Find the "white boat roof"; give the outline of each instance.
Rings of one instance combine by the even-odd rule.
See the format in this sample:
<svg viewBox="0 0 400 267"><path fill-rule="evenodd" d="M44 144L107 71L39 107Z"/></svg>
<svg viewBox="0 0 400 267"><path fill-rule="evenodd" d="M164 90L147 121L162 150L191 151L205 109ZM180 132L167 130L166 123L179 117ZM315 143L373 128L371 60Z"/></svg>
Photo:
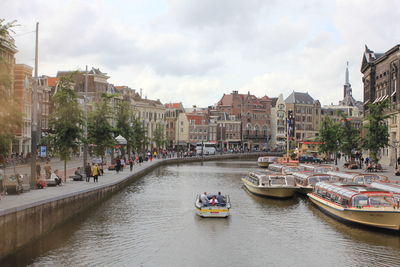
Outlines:
<svg viewBox="0 0 400 267"><path fill-rule="evenodd" d="M376 188L387 191L396 193L400 193L400 185L398 184L387 183L377 182L373 182L372 184L371 182L371 187Z"/></svg>

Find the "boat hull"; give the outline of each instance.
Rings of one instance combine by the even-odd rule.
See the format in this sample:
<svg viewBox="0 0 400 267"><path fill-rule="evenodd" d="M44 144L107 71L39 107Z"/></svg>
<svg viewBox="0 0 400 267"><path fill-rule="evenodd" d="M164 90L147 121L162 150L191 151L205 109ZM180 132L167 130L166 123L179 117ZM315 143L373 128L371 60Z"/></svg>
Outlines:
<svg viewBox="0 0 400 267"><path fill-rule="evenodd" d="M258 166L262 168L268 168L268 166L272 163L270 162L258 162Z"/></svg>
<svg viewBox="0 0 400 267"><path fill-rule="evenodd" d="M298 186L297 190L296 188L296 192L297 192L303 195L307 195L307 194L312 192L313 190L313 188L311 187Z"/></svg>
<svg viewBox="0 0 400 267"><path fill-rule="evenodd" d="M317 196L311 193L308 194L310 201L318 207L318 208L332 216L338 218L342 220L360 224L374 227L395 230L400 230L400 210L395 210L391 208L384 208L380 209L366 208L361 209L355 208L343 208Z"/></svg>
<svg viewBox="0 0 400 267"><path fill-rule="evenodd" d="M202 217L216 217L224 218L229 216L229 209L225 207L219 206L209 206L205 207L201 207L201 208L196 207L196 214Z"/></svg>
<svg viewBox="0 0 400 267"><path fill-rule="evenodd" d="M292 186L288 187L263 187L255 186L251 184L246 180L242 179L247 190L254 194L261 196L275 198L288 198L293 197L296 191L296 187Z"/></svg>

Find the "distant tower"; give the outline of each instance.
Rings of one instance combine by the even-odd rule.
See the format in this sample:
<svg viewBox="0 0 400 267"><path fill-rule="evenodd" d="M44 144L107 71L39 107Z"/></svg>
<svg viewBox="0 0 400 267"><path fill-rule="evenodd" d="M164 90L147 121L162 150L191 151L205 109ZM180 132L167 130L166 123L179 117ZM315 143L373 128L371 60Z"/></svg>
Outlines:
<svg viewBox="0 0 400 267"><path fill-rule="evenodd" d="M353 98L352 94L352 90L351 85L349 81L349 72L348 67L349 63L348 61L346 65L345 78L345 82L343 90L344 92L344 96L342 101L339 101L340 106L341 105L348 106L355 106L357 105L357 101Z"/></svg>
<svg viewBox="0 0 400 267"><path fill-rule="evenodd" d="M347 95L352 96L352 91L351 84L349 82L349 72L348 68L349 62L347 61L345 76L344 93L344 97L345 99Z"/></svg>

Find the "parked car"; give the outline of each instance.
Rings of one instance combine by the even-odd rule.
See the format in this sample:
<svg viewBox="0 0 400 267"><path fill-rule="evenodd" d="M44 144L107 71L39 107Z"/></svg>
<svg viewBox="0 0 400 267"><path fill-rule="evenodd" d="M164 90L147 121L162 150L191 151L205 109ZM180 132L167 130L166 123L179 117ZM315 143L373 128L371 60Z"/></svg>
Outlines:
<svg viewBox="0 0 400 267"><path fill-rule="evenodd" d="M321 159L316 157L304 155L300 157L299 160L300 163L321 163L324 161Z"/></svg>

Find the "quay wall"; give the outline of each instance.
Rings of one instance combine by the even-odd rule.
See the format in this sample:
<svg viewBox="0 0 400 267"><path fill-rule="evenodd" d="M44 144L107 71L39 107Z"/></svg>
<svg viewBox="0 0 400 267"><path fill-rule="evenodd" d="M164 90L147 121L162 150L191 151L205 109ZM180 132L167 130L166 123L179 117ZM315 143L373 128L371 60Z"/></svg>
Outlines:
<svg viewBox="0 0 400 267"><path fill-rule="evenodd" d="M105 199L115 192L117 192L136 179L145 175L160 166L165 165L204 161L213 161L218 160L256 158L267 153L246 153L244 154L229 154L200 157L178 158L158 160L153 164L122 179L112 183L108 183L102 186L95 188L58 196L26 205L4 211L0 214L0 260L14 253L31 242L41 237L74 216L79 216L83 211Z"/></svg>

